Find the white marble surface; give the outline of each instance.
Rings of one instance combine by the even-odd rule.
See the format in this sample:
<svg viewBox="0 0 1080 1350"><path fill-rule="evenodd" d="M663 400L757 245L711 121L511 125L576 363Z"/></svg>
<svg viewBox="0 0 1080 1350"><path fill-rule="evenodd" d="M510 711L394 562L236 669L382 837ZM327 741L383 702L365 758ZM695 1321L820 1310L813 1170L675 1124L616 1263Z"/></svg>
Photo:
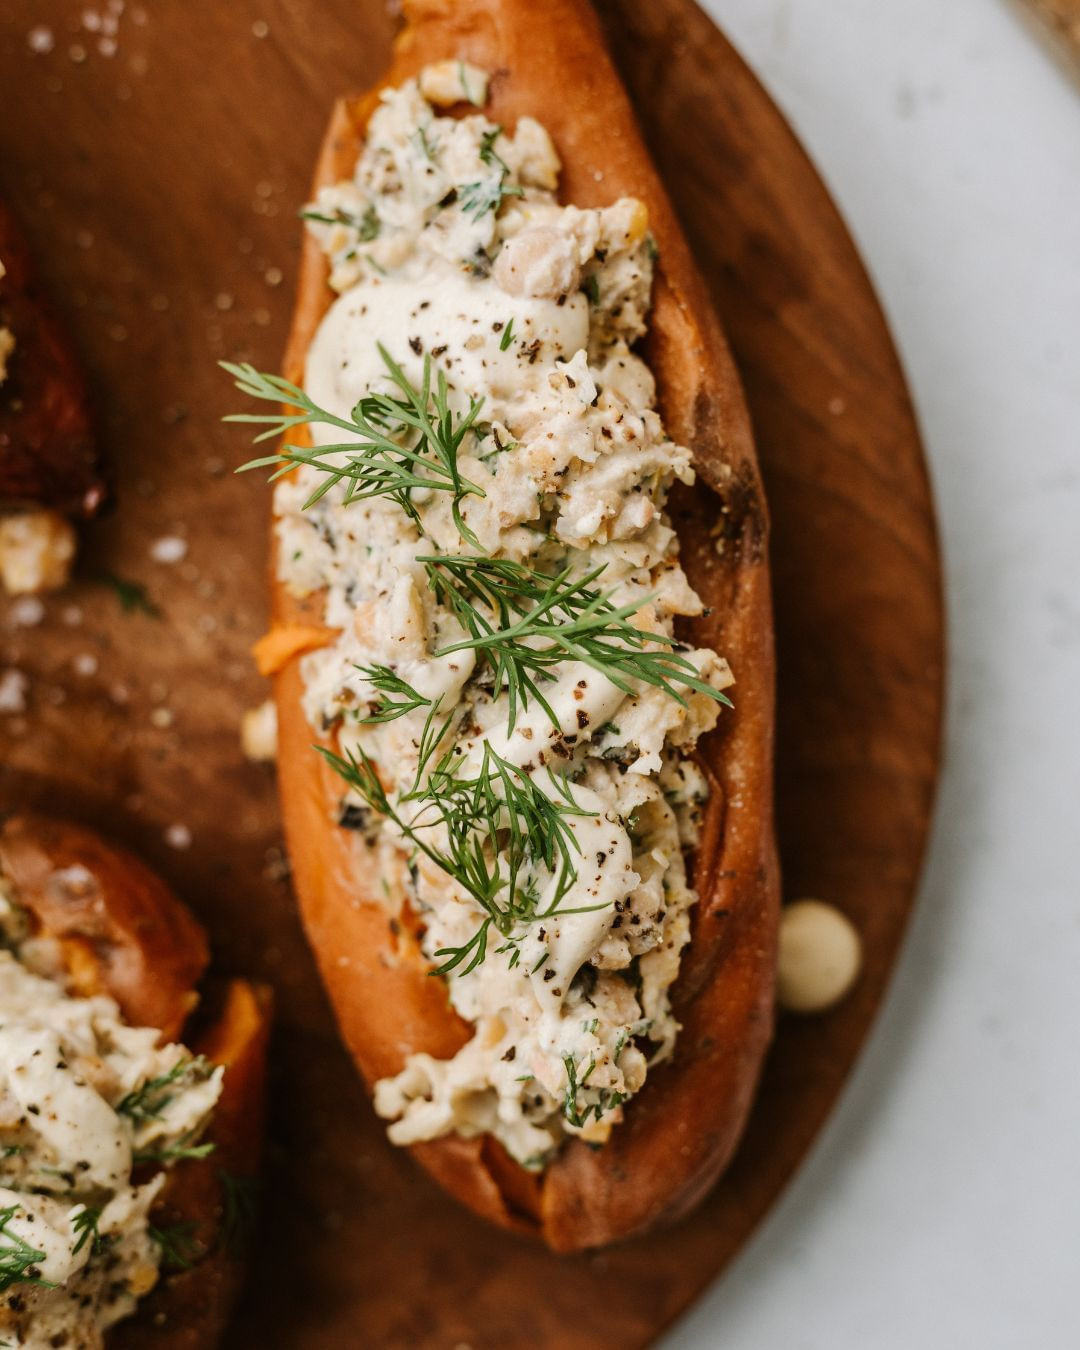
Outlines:
<svg viewBox="0 0 1080 1350"><path fill-rule="evenodd" d="M1003 0L711 0L709 8L784 108L830 185L862 249L894 325L924 427L947 553L951 638L951 688L947 770L917 919L883 1016L838 1111L800 1175L741 1258L665 1343L666 1350L941 1350L978 1345L979 1350L1073 1350L1080 1345L1080 95Z"/></svg>

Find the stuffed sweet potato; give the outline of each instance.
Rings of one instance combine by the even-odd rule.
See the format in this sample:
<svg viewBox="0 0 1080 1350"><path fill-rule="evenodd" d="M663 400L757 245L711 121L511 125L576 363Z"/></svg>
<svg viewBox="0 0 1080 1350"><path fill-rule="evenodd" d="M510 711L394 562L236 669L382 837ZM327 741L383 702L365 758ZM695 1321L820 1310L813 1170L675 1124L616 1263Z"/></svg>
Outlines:
<svg viewBox="0 0 1080 1350"><path fill-rule="evenodd" d="M383 85L336 108L319 161L285 381L233 366L246 393L287 404L286 415L247 416L285 434L275 504L274 628L260 652L276 679L282 805L300 908L345 1039L395 1140L477 1213L567 1251L601 1245L678 1215L704 1195L731 1157L745 1121L771 1028L778 882L772 822L773 659L765 508L741 391L722 334L587 5L566 0L412 0Z"/></svg>
<svg viewBox="0 0 1080 1350"><path fill-rule="evenodd" d="M195 991L207 962L206 939L199 925L162 882L133 857L75 823L17 814L0 827L0 913L4 942L0 970L0 1068L5 1076L0 1183L0 1333L18 1344L200 1348L219 1344L240 1279L244 1219L249 1215L259 1151L268 1011L267 994L238 979L210 986L202 999Z"/></svg>

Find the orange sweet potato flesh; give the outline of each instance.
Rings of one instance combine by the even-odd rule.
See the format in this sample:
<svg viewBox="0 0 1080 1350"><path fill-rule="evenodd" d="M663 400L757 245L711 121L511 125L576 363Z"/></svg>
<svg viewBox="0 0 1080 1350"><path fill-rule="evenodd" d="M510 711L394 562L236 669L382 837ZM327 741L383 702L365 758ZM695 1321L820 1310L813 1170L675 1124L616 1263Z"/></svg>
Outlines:
<svg viewBox="0 0 1080 1350"><path fill-rule="evenodd" d="M682 1214L706 1193L730 1159L742 1131L771 1031L779 884L772 821L773 645L767 552L767 516L742 392L723 335L588 6L573 0L406 0L406 23L384 83L396 86L435 59L464 59L493 72L486 114L509 128L525 113L545 123L563 160L561 199L582 206L607 204L626 194L645 200L659 252L655 301L645 353L657 378L661 412L673 437L693 448L699 485L671 499L686 569L711 614L687 626L686 635L727 655L736 674L735 708L699 749L713 789L693 873L700 898L674 999L682 1029L673 1062L656 1070L601 1150L573 1140L539 1179L525 1173L490 1139L443 1138L413 1149L421 1164L462 1202L494 1222L539 1235L555 1250L577 1250L612 1242ZM340 787L311 747L313 736L302 715L299 661L292 660L277 675L280 783L285 821L300 909L345 1041L368 1083L399 1070L410 1051L449 1056L468 1038L469 1029L450 1009L442 983L430 977L414 943L403 939L347 831L333 824ZM332 298L319 248L307 239L285 374L300 383L309 343ZM336 106L316 171L315 187L350 174L378 90ZM321 597L298 600L274 585L275 622L282 625L322 623Z"/></svg>
<svg viewBox="0 0 1080 1350"><path fill-rule="evenodd" d="M274 676L287 664L299 655L329 645L338 635L338 631L319 625L274 626L253 645L252 652L259 673L264 676Z"/></svg>
<svg viewBox="0 0 1080 1350"><path fill-rule="evenodd" d="M38 931L61 941L74 989L87 996L105 992L116 1000L129 1023L160 1027L165 1040L184 1038L190 1049L226 1067L222 1091L207 1137L216 1147L206 1159L182 1161L172 1169L152 1217L157 1226L190 1224L193 1268L165 1274L132 1318L109 1330L109 1350L209 1350L220 1343L242 1276L241 1250L224 1230L227 1206L223 1176L253 1183L259 1162L270 1003L268 992L239 979L211 984L197 1012L195 986L208 964L207 942L202 928L166 885L131 854L102 840L95 832L73 823L29 813L8 818L0 828L0 868L18 903L29 911Z"/></svg>

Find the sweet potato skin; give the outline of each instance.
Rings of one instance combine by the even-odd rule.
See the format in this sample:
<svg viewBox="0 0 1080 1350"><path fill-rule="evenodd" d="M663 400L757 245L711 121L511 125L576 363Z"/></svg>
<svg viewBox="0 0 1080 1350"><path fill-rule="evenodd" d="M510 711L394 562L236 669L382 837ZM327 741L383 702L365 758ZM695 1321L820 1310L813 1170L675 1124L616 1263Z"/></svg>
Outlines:
<svg viewBox="0 0 1080 1350"><path fill-rule="evenodd" d="M728 655L736 675L735 708L699 749L714 788L693 873L700 898L674 1000L683 1028L672 1063L656 1070L602 1150L571 1142L538 1184L486 1140L440 1139L413 1149L428 1171L463 1202L492 1221L538 1234L558 1251L600 1246L677 1216L698 1201L726 1166L741 1134L771 1030L779 883L772 820L773 648L767 553L767 516L740 384L705 289L644 147L591 9L575 0L411 0L384 86L398 85L432 60L462 58L493 72L487 114L507 126L527 112L547 125L563 163L561 199L583 206L606 204L625 194L645 200L660 252L654 306L645 353L657 378L661 411L670 433L693 450L700 484L671 500L688 574L711 613L687 627L687 635ZM367 1082L397 1071L410 1051L451 1054L469 1034L414 950L392 938L386 907L365 887L349 835L332 823L339 789L317 755L300 707L299 663L293 660L277 676L280 784L287 836L302 915L347 1044ZM308 238L284 373L301 383L306 351L331 298L319 248ZM350 173L377 91L336 107L316 172L315 188ZM274 584L274 613L277 624L319 624L320 598L299 602Z"/></svg>
<svg viewBox="0 0 1080 1350"><path fill-rule="evenodd" d="M157 1225L189 1223L197 1262L190 1271L166 1272L132 1317L108 1331L109 1350L211 1350L220 1343L242 1276L242 1250L224 1230L227 1206L223 1176L254 1182L259 1163L266 1056L271 1011L269 992L238 979L211 986L204 1006L192 1017L198 998L194 989L208 962L208 948L202 928L166 885L131 854L76 823L32 814L19 814L0 825L0 870L12 885L18 902L30 911L41 932L62 941L75 989L85 995L105 993L115 998L128 1022L161 1027L164 1040L185 1037L191 1049L226 1067L221 1096L207 1136L216 1146L208 1158L181 1162L172 1169L152 1217Z"/></svg>
<svg viewBox="0 0 1080 1350"><path fill-rule="evenodd" d="M72 822L27 813L9 818L0 829L0 868L14 883L23 905L33 913L44 930L72 945L71 956L78 964L76 979L83 969L117 1000L126 1019L133 1024L160 1028L166 1039L177 1039L197 1000L193 989L207 966L209 955L205 934L190 912L154 873L127 851L105 842L93 831Z"/></svg>

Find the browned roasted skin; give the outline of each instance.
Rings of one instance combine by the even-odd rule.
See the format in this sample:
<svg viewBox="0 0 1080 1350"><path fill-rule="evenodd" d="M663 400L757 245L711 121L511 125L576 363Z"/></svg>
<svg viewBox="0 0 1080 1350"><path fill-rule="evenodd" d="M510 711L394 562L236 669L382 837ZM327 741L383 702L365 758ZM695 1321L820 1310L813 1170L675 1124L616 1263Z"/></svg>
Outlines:
<svg viewBox="0 0 1080 1350"><path fill-rule="evenodd" d="M177 1039L197 1000L194 987L206 968L209 956L206 938L200 925L163 882L133 855L104 841L95 832L71 822L22 813L7 820L0 830L0 868L14 883L21 905L30 910L45 931L67 943L74 981L82 993L81 980L97 980L116 999L127 1022L160 1028L167 1039Z"/></svg>
<svg viewBox="0 0 1080 1350"><path fill-rule="evenodd" d="M661 413L671 435L693 449L700 485L671 499L687 574L712 612L687 628L687 636L728 656L736 676L735 707L699 749L713 787L693 876L699 893L691 941L673 997L682 1028L672 1063L654 1071L602 1150L572 1141L537 1182L490 1140L439 1139L413 1149L422 1164L465 1204L495 1222L540 1234L553 1248L567 1251L602 1245L676 1216L698 1201L728 1163L742 1130L771 1031L778 888L772 817L773 655L765 506L740 385L719 326L588 6L571 0L413 0L384 85L396 86L433 60L461 58L493 72L487 114L505 126L527 113L546 124L563 161L562 198L581 206L607 204L626 194L645 200L660 252L647 355L657 380ZM386 908L358 866L351 835L332 824L340 787L309 746L313 737L300 709L301 679L295 659L276 678L283 810L301 910L346 1042L368 1083L399 1070L410 1052L450 1055L470 1034L424 966L415 943L390 932ZM312 240L305 241L300 290L286 362L286 376L301 383L307 347L331 300L323 257ZM377 90L335 109L316 174L316 188L350 174ZM283 625L321 621L321 600L297 601L276 586L275 621Z"/></svg>
<svg viewBox="0 0 1080 1350"><path fill-rule="evenodd" d="M212 986L187 1030L184 1025L198 1002L194 987L208 963L207 942L201 926L165 884L129 853L102 840L95 832L70 822L25 813L8 819L0 830L0 871L41 932L62 942L73 992L88 996L104 992L114 998L131 1024L162 1028L162 1040L187 1039L191 1049L227 1069L208 1135L216 1147L207 1158L180 1162L171 1171L151 1217L156 1226L190 1223L193 1268L164 1275L134 1316L108 1331L109 1350L211 1350L221 1341L242 1276L242 1235L228 1232L224 1174L241 1185L253 1182L259 1167L270 1000L268 992L239 979Z"/></svg>
<svg viewBox="0 0 1080 1350"><path fill-rule="evenodd" d="M73 517L91 517L104 500L105 490L93 437L85 379L68 338L39 285L29 251L9 211L0 202L0 258L7 272L0 282L0 327L7 326L15 336L16 348L8 363L8 377L0 387L0 508L36 506L47 507Z"/></svg>

